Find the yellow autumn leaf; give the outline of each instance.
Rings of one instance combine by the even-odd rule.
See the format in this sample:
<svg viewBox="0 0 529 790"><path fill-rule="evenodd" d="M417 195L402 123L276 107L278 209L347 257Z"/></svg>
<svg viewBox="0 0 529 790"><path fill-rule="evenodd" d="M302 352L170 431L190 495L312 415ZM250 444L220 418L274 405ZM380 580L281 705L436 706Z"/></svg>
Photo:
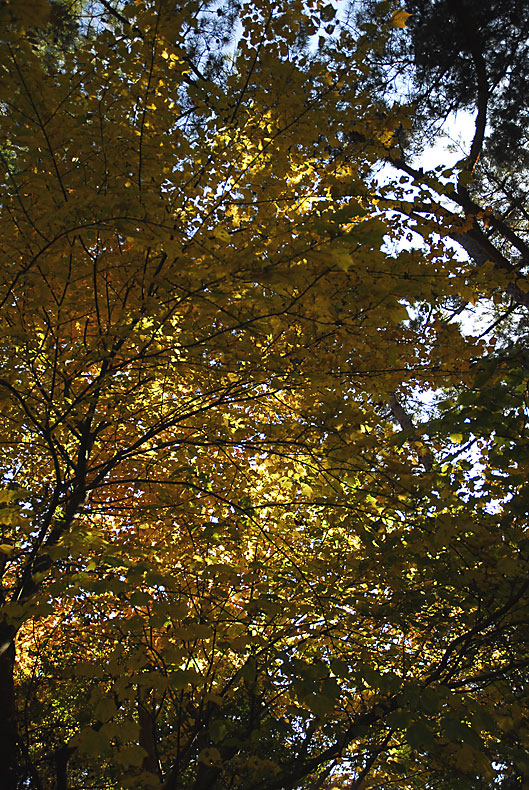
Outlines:
<svg viewBox="0 0 529 790"><path fill-rule="evenodd" d="M218 240L224 242L229 242L231 239L229 232L225 228L221 226L217 226L213 231L213 236Z"/></svg>
<svg viewBox="0 0 529 790"><path fill-rule="evenodd" d="M408 18L413 15L409 13L402 9L396 9L393 13L390 21L390 25L395 28L405 28Z"/></svg>

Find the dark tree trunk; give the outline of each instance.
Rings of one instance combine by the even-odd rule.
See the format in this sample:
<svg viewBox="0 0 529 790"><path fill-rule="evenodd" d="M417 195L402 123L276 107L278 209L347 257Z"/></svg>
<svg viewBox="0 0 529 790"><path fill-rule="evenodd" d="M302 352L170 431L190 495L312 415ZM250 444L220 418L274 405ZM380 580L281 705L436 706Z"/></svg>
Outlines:
<svg viewBox="0 0 529 790"><path fill-rule="evenodd" d="M73 750L65 746L56 749L54 757L55 758L56 784L57 790L68 790L68 762Z"/></svg>
<svg viewBox="0 0 529 790"><path fill-rule="evenodd" d="M11 638L9 643L0 656L0 775L1 779L0 784L2 790L19 790L21 778L21 771L17 724L17 716L15 700L14 679L13 675L15 658L15 645ZM4 647L0 643L0 649Z"/></svg>
<svg viewBox="0 0 529 790"><path fill-rule="evenodd" d="M160 766L157 752L156 735L156 722L152 711L148 706L147 698L142 700L140 691L138 688L138 708L139 730L139 745L143 747L147 753L143 762L142 769L152 773L161 778Z"/></svg>

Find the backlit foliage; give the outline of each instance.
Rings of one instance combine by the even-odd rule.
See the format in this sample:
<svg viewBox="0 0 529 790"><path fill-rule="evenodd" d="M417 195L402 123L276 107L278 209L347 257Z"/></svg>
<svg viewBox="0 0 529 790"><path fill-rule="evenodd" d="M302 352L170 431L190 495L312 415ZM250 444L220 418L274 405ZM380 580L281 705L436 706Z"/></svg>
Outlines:
<svg viewBox="0 0 529 790"><path fill-rule="evenodd" d="M0 298L2 431L2 689L8 689L16 640L15 711L8 707L0 728L0 760L11 788L250 788L254 789L379 787L481 786L499 773L497 752L521 753L526 731L523 682L517 674L527 661L524 514L498 529L499 516L464 484L465 465L446 455L446 426L440 417L426 439L395 424L394 399L442 387L454 392L471 388L486 344L463 334L439 306L468 288L468 265L454 261L436 239L443 212L425 230L430 249L403 252L402 194L376 185L372 167L396 148L395 130L410 123L407 107L382 108L362 87L367 55L388 35L401 35L394 5L381 5L379 28L355 37L339 23L333 5L311 0L206 3L160 0L68 6L15 0L3 6L0 56L1 146ZM448 427L463 440L465 414Z"/></svg>

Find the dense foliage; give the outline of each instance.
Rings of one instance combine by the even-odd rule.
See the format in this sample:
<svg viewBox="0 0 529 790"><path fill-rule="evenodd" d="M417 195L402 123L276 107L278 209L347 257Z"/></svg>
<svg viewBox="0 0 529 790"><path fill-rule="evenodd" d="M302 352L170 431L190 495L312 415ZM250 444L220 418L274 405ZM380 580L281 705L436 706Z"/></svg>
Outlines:
<svg viewBox="0 0 529 790"><path fill-rule="evenodd" d="M5 789L163 788L167 790L239 790L522 787L527 782L529 607L525 420L528 367L519 312L527 309L523 205L515 212L486 196L493 177L513 165L487 154L479 106L472 150L458 165L426 173L416 167L417 129L471 80L453 57L454 79L428 91L432 106L414 108L387 84L388 53L413 78L415 65L404 57L430 4L417 2L415 21L391 2L368 6L357 20L319 0L188 1L181 5L164 0L78 3L14 0L0 7L0 186L1 468L0 775ZM495 313L480 337L456 321L470 306ZM494 3L482 29L494 28L502 9ZM420 80L436 79L436 67L421 63ZM445 238L464 246L467 256L452 252Z"/></svg>

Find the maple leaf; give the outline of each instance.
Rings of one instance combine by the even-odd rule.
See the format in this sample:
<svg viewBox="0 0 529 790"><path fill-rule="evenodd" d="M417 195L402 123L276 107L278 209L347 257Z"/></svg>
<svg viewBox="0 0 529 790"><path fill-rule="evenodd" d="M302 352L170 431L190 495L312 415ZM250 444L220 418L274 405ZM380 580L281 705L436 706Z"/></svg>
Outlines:
<svg viewBox="0 0 529 790"><path fill-rule="evenodd" d="M396 9L393 13L391 17L390 22L391 27L398 28L402 29L406 27L407 21L412 15L403 9Z"/></svg>

